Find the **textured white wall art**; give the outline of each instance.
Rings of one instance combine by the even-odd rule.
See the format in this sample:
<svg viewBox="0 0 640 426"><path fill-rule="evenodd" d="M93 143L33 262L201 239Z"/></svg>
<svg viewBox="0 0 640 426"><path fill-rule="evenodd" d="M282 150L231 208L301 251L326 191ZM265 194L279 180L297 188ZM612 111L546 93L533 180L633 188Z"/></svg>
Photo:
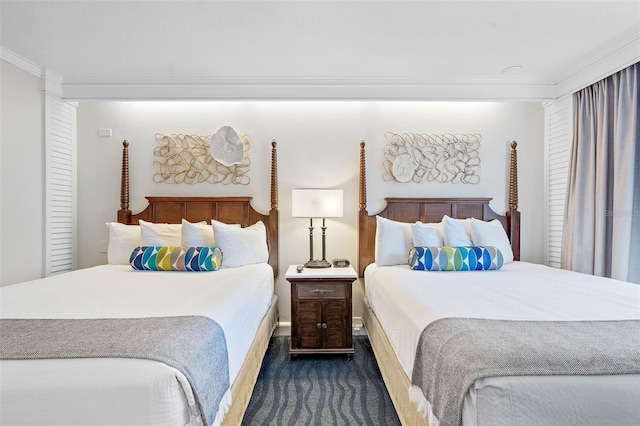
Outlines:
<svg viewBox="0 0 640 426"><path fill-rule="evenodd" d="M250 139L248 135L241 135L242 147L242 157L241 161L226 165L214 159L210 151L211 136L184 135L180 134L166 135L157 133L155 137L157 144L153 151L154 159L154 171L153 180L157 183L194 184L206 182L212 184L228 184L247 185L251 182L248 174L251 162L249 157Z"/></svg>
<svg viewBox="0 0 640 426"><path fill-rule="evenodd" d="M228 126L223 126L210 138L210 152L214 160L215 160L227 167L241 163L244 159L244 145L242 140L232 127Z"/></svg>
<svg viewBox="0 0 640 426"><path fill-rule="evenodd" d="M385 132L387 144L384 148L384 173L383 177L385 181L410 182L422 183L429 182L477 184L480 180L479 172L481 163L479 154L479 150L482 137L478 134L422 134Z"/></svg>

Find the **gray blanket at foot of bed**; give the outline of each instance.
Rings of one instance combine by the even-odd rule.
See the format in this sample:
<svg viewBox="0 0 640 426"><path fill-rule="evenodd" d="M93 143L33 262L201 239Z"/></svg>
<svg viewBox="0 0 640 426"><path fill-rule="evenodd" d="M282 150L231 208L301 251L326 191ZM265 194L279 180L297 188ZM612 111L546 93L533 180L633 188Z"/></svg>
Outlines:
<svg viewBox="0 0 640 426"><path fill-rule="evenodd" d="M475 380L486 377L540 375L611 375L640 373L640 320L604 321L516 321L456 318L445 318L433 322L423 330L419 340L412 376L412 384L420 388L431 405L432 411L441 426L456 426L460 424L463 400L466 393Z"/></svg>
<svg viewBox="0 0 640 426"><path fill-rule="evenodd" d="M27 360L57 358L132 358L159 361L180 371L190 383L200 412L207 426L213 422L224 394L229 388L228 356L225 337L222 328L210 318L199 316L104 319L0 319L0 359Z"/></svg>

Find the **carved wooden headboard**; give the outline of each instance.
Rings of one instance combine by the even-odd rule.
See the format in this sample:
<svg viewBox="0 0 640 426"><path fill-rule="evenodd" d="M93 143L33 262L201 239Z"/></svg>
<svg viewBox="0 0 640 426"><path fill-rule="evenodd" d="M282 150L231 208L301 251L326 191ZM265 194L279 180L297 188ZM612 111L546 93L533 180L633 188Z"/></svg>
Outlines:
<svg viewBox="0 0 640 426"><path fill-rule="evenodd" d="M510 240L515 260L520 260L520 213L517 209L518 205L517 174L517 142L511 142L510 176L509 183L509 210L503 215L499 215L490 208L489 203L492 198L385 198L387 205L383 210L373 215L369 215L366 204L366 175L365 142L361 140L360 145L359 206L358 224L359 228L358 255L358 274L362 278L365 267L374 262L375 256L376 216L380 216L396 221L413 223L417 221L426 222L440 222L444 215L461 219L473 217L482 220L489 220L498 219L502 224Z"/></svg>
<svg viewBox="0 0 640 426"><path fill-rule="evenodd" d="M276 140L272 141L271 171L270 200L271 208L266 215L255 210L251 204L252 196L230 196L220 197L198 196L194 197L174 196L146 196L149 204L143 211L133 214L129 208L129 163L128 148L129 142L125 140L123 144L121 192L121 207L118 213L118 222L126 224L137 224L139 219L151 222L166 223L180 223L183 218L191 222L205 221L210 224L211 218L225 223L240 224L243 228L259 221L263 222L267 231L267 241L269 253L269 263L274 271L274 276L278 277L279 259L278 253L279 229L277 157Z"/></svg>

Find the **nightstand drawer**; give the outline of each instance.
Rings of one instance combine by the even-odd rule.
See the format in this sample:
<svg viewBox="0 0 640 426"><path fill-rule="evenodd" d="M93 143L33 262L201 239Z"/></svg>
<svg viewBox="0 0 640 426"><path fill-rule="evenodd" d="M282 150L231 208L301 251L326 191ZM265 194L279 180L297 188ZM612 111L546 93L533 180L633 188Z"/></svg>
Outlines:
<svg viewBox="0 0 640 426"><path fill-rule="evenodd" d="M303 285L297 284L297 298L343 298L347 297L346 286L342 283L333 283L316 282L312 283L308 283Z"/></svg>

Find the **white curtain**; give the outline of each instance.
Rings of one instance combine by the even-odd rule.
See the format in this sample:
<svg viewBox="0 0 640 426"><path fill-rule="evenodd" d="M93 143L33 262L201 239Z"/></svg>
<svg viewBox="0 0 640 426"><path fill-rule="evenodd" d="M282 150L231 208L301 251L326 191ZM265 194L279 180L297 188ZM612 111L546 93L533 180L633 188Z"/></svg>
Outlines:
<svg viewBox="0 0 640 426"><path fill-rule="evenodd" d="M563 233L562 268L631 282L640 283L640 134L639 129L640 115L640 62L621 71L574 94L574 137L568 177L567 196Z"/></svg>

